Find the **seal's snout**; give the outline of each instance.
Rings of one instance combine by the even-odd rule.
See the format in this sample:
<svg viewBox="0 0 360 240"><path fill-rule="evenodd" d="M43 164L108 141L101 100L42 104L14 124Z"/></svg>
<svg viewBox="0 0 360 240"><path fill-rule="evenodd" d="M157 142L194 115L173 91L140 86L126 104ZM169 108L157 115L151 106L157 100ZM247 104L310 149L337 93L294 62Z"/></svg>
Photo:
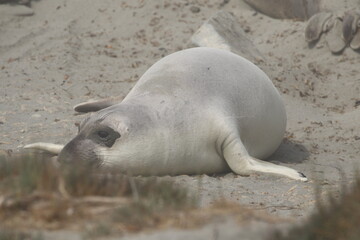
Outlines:
<svg viewBox="0 0 360 240"><path fill-rule="evenodd" d="M62 150L59 155L58 161L62 164L77 164L93 166L99 166L102 162L102 158L96 150L100 148L111 148L117 140L122 135L110 127L105 125L98 125L90 125L86 128L82 129L78 135L66 145Z"/></svg>
<svg viewBox="0 0 360 240"><path fill-rule="evenodd" d="M81 139L80 137L76 137L66 145L60 153L58 159L58 161L62 164L83 164L92 166L100 164L100 160L94 150L96 147L94 143L93 142L86 139Z"/></svg>

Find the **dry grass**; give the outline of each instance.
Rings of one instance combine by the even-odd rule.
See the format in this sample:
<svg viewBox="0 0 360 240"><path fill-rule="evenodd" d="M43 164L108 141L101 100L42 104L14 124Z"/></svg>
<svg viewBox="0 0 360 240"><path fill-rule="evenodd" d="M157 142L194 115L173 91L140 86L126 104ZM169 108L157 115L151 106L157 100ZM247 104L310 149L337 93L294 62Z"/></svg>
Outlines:
<svg viewBox="0 0 360 240"><path fill-rule="evenodd" d="M130 177L99 169L92 169L82 166L56 167L50 157L42 154L22 154L17 156L7 157L0 155L0 218L1 226L10 229L24 230L33 228L50 230L63 229L82 230L86 228L85 237L95 237L103 235L120 234L127 232L135 232L145 229L155 229L172 227L189 228L199 227L215 218L226 218L231 216L243 224L253 219L269 222L274 220L267 216L240 206L236 204L230 204L223 200L219 203L205 209L199 208L197 198L186 190L170 181L164 181L154 177L150 178Z"/></svg>
<svg viewBox="0 0 360 240"><path fill-rule="evenodd" d="M0 155L0 219L2 226L19 229L36 227L45 229L76 228L81 228L81 222L93 220L95 228L100 226L96 221L106 221L116 228L122 231L136 231L146 228L154 227L176 212L197 208L197 202L195 197L191 196L187 190L176 185L172 182L166 181L160 181L156 178L136 178L98 169L93 169L82 166L57 167L49 156L41 154L22 154L11 157Z"/></svg>
<svg viewBox="0 0 360 240"><path fill-rule="evenodd" d="M40 154L21 154L13 157L4 157L0 158L0 193L7 195L13 195L18 196L30 194L36 192L43 192L60 193L64 195L68 195L74 197L94 195L107 196L122 196L130 194L129 178L124 175L116 175L99 171L81 166L71 166L63 168L57 167L48 155Z"/></svg>
<svg viewBox="0 0 360 240"><path fill-rule="evenodd" d="M0 229L0 240L41 240L44 238L40 235L42 234L33 235L17 231L12 231L6 230L8 231L3 230L1 231Z"/></svg>
<svg viewBox="0 0 360 240"><path fill-rule="evenodd" d="M319 200L317 211L303 225L297 226L290 230L286 236L279 233L269 239L284 240L356 240L360 240L360 177L358 177L354 185L350 188L343 186L342 194L338 200L330 194L328 200L325 204Z"/></svg>

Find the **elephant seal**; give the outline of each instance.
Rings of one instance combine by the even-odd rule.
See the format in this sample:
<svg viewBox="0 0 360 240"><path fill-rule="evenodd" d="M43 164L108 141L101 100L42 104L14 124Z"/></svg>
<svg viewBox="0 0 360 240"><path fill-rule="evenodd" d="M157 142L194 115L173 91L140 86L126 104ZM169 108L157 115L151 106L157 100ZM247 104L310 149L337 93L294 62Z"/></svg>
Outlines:
<svg viewBox="0 0 360 240"><path fill-rule="evenodd" d="M231 170L239 175L248 175L254 172L260 172L278 174L294 179L306 181L305 175L293 169L260 160L268 157L276 150L282 141L286 125L286 115L284 105L278 92L266 74L249 61L228 51L210 48L200 47L180 51L167 56L157 62L146 71L122 102L115 103L112 99L107 105L105 100L100 101L100 106L95 102L80 104L74 108L78 111L99 110L84 120L80 125L78 135L63 147L57 159L62 163L83 161L98 165L113 168L136 175L165 175L213 173L219 173ZM54 146L59 151L62 147Z"/></svg>

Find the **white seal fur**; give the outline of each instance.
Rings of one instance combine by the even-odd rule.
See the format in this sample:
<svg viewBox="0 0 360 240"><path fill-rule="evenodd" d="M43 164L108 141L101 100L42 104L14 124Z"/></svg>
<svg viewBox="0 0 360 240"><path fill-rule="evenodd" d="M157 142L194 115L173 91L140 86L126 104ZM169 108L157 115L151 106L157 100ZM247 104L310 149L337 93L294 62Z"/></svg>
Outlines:
<svg viewBox="0 0 360 240"><path fill-rule="evenodd" d="M60 162L84 161L115 168L136 175L161 175L213 173L219 173L231 170L239 175L248 175L254 172L279 174L294 179L306 181L305 175L293 169L260 160L265 159L275 151L282 141L286 125L286 113L281 97L269 78L256 66L246 59L227 51L210 48L193 48L174 53L161 59L146 71L122 102L116 103L112 100L108 105L101 101L101 108L95 102L81 104L75 107L76 111L104 108L82 121L78 135L63 148L59 156ZM56 147L58 153L60 148Z"/></svg>

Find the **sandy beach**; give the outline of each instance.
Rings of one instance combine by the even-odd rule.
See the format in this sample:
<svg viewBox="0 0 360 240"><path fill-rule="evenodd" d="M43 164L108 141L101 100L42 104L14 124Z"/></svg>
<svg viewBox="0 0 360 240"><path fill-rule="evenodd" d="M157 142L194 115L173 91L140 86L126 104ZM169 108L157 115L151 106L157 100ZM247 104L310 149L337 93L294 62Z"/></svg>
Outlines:
<svg viewBox="0 0 360 240"><path fill-rule="evenodd" d="M233 13L250 39L264 57L264 61L256 63L270 77L282 96L286 106L288 122L286 136L281 146L269 160L298 170L306 174L311 181L305 183L271 175L254 175L243 177L230 173L218 176L165 176L199 193L203 207L222 197L255 209L264 210L273 216L303 219L314 209L315 199L314 195L315 183L337 195L340 184L350 184L354 177L354 169L359 165L360 147L360 84L360 54L348 48L341 54L335 55L330 52L323 38L314 46L309 47L304 37L305 22L286 19L274 19L257 12L241 1L192 0L160 1L117 1L113 0L93 1L78 0L74 1L62 0L56 1L40 0L31 2L32 16L18 16L4 9L5 5L0 4L0 29L0 149L17 151L27 144L40 141L64 144L77 134L76 124L86 117L74 113L72 106L82 102L114 96L125 96L143 73L160 58L176 51L192 47L191 36L204 22L220 9Z"/></svg>

